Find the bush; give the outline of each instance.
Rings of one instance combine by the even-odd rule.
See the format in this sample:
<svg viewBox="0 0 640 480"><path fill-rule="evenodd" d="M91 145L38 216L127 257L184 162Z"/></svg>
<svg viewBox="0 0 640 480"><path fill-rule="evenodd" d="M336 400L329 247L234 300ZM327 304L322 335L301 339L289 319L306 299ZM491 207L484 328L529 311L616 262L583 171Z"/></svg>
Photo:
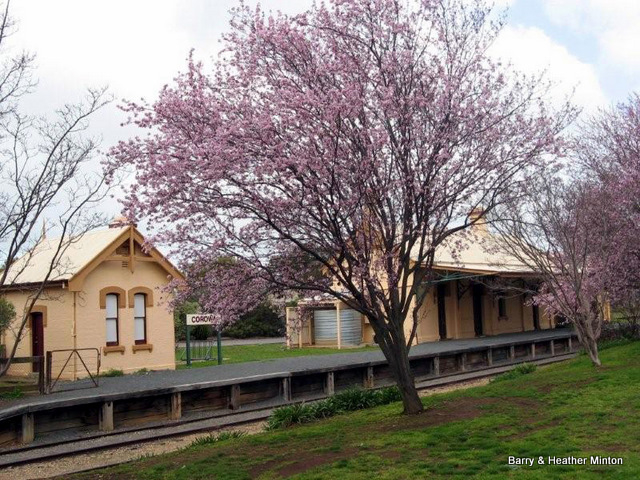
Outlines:
<svg viewBox="0 0 640 480"><path fill-rule="evenodd" d="M222 333L226 336L237 338L262 337L278 337L284 335L285 328L284 321L272 305L268 303L263 303L251 311L240 317L238 321L226 328Z"/></svg>
<svg viewBox="0 0 640 480"><path fill-rule="evenodd" d="M110 369L100 374L101 377L119 377L124 375L123 371L119 369Z"/></svg>
<svg viewBox="0 0 640 480"><path fill-rule="evenodd" d="M640 323L632 321L619 321L617 322L606 322L603 324L600 337L598 341L601 342L608 342L624 340L640 340Z"/></svg>
<svg viewBox="0 0 640 480"><path fill-rule="evenodd" d="M240 317L238 321L223 330L223 335L235 338L266 337L278 337L284 335L285 328L284 321L279 315L275 308L270 304L265 302L246 314Z"/></svg>
<svg viewBox="0 0 640 480"><path fill-rule="evenodd" d="M303 403L286 406L276 409L273 411L267 422L267 430L271 430L279 428L285 428L295 424L307 423L315 419L314 408L316 407Z"/></svg>
<svg viewBox="0 0 640 480"><path fill-rule="evenodd" d="M11 303L3 297L0 297L0 335L11 325L16 316L15 306Z"/></svg>
<svg viewBox="0 0 640 480"><path fill-rule="evenodd" d="M301 403L275 409L267 421L267 430L285 428L297 424L306 423L316 420L331 417L346 412L359 410L392 403L401 400L400 393L397 387L388 387L378 390L350 389L336 394L326 399L310 404Z"/></svg>
<svg viewBox="0 0 640 480"><path fill-rule="evenodd" d="M174 309L174 323L175 337L176 341L184 341L186 338L186 315L198 313L200 307L196 301L186 301L178 306ZM191 330L192 335L196 329L203 327L208 329L208 327L203 326L199 326Z"/></svg>
<svg viewBox="0 0 640 480"><path fill-rule="evenodd" d="M492 382L512 379L528 374L535 372L537 369L537 365L529 363L524 363L517 366L513 369L507 372L497 376L492 379Z"/></svg>

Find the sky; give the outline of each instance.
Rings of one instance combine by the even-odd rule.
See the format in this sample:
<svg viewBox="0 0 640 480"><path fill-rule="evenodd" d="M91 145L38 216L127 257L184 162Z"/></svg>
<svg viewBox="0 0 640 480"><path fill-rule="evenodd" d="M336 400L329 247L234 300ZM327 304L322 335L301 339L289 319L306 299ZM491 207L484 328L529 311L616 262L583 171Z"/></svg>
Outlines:
<svg viewBox="0 0 640 480"><path fill-rule="evenodd" d="M107 86L116 101L93 118L91 132L102 137L104 149L136 133L132 127L122 127L123 115L115 106L122 100L154 99L163 85L171 82L178 71L184 70L189 52L193 47L197 58L207 60L214 58L219 48L219 36L226 30L229 18L228 10L238 2L234 0L13 0L12 15L18 23L18 30L12 39L14 49L27 49L36 54L38 88L22 105L27 112L39 115L51 112L64 103L79 101L88 87ZM573 101L588 112L607 105L625 100L629 93L640 88L640 0L496 0L496 6L508 8L507 23L493 47L493 53L509 60L520 70L533 73L543 70L556 85L555 98L575 90ZM263 10L280 10L286 13L297 13L310 6L311 0L262 0ZM105 214L117 214L119 207L115 200L104 204Z"/></svg>

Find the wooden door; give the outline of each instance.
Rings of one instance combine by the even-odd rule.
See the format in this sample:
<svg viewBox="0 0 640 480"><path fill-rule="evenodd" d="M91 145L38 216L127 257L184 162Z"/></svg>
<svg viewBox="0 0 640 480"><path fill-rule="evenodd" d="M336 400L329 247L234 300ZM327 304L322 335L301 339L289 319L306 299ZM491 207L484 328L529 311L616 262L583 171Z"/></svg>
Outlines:
<svg viewBox="0 0 640 480"><path fill-rule="evenodd" d="M442 284L437 286L437 298L438 318L439 336L442 340L447 338L446 319L446 306L445 302L446 298L446 286Z"/></svg>
<svg viewBox="0 0 640 480"><path fill-rule="evenodd" d="M534 305L532 306L533 312L532 311L533 317L534 330L540 330L539 313L539 309L538 305Z"/></svg>
<svg viewBox="0 0 640 480"><path fill-rule="evenodd" d="M31 314L31 328L32 350L32 356L44 356L44 336L43 313L36 312ZM32 365L32 372L39 372L39 364L35 361Z"/></svg>
<svg viewBox="0 0 640 480"><path fill-rule="evenodd" d="M472 290L472 294L474 326L475 335L478 337L483 335L483 289L482 285L474 285Z"/></svg>

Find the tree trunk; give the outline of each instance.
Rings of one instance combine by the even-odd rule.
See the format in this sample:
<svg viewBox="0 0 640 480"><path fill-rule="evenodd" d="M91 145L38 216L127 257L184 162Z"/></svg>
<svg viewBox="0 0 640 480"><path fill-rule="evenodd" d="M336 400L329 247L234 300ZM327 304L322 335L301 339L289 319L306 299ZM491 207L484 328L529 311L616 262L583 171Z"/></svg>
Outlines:
<svg viewBox="0 0 640 480"><path fill-rule="evenodd" d="M599 358L599 355L597 341L585 335L582 342L586 352L593 364L597 366L601 366L601 362Z"/></svg>
<svg viewBox="0 0 640 480"><path fill-rule="evenodd" d="M401 395L404 408L403 413L411 415L423 412L424 408L415 386L415 382L414 377L411 371L407 354L396 356L393 363L389 362L393 371L396 382Z"/></svg>
<svg viewBox="0 0 640 480"><path fill-rule="evenodd" d="M579 323L578 321L574 321L579 342L582 346L594 365L601 366L601 362L599 356L597 340L592 333L592 331L584 324L587 322Z"/></svg>
<svg viewBox="0 0 640 480"><path fill-rule="evenodd" d="M403 414L418 414L423 412L424 408L415 386L415 380L410 368L409 355L409 349L407 346L403 328L404 322L398 320L389 322L384 329L385 322L375 317L370 317L370 323L375 333L374 342L378 344L386 358L394 376L395 381L401 395L404 408Z"/></svg>

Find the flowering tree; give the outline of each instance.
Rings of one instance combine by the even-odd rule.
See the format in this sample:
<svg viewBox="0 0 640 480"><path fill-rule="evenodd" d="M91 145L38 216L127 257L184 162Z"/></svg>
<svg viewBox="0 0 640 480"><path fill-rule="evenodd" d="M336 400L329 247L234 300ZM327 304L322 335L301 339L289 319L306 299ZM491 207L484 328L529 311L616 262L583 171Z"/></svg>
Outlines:
<svg viewBox="0 0 640 480"><path fill-rule="evenodd" d="M247 290L282 289L325 294L344 302L367 317L400 388L406 414L422 411L407 356L417 328L415 309L423 300L420 285L430 272L435 248L453 233L481 219L467 214L480 204L486 212L520 194L535 166L556 151L559 132L574 113L568 105L552 113L543 99L548 86L538 78L525 78L486 54L500 28L484 5L460 0L423 0L415 3L392 0L331 0L297 16L273 15L243 5L232 11L231 31L224 36L225 49L210 74L190 57L187 72L178 76L174 85L165 87L154 104L127 104L125 109L137 125L150 131L148 136L121 143L114 149L109 169L136 166L136 181L126 199L129 217L146 215L162 237L178 246L177 251L193 264L195 259L233 257L236 280L229 282L231 272L197 276L198 287L206 289L211 307L233 312ZM409 335L405 335L404 322L412 322Z"/></svg>
<svg viewBox="0 0 640 480"><path fill-rule="evenodd" d="M637 240L640 236L640 95L634 92L627 101L612 108L603 109L583 124L576 142L575 151L585 176L598 187L592 198L593 224L600 227L598 233L606 240L607 256L598 256L608 261L598 263L597 275L606 279L608 294L612 301L630 311L636 311L640 306L640 245Z"/></svg>
<svg viewBox="0 0 640 480"><path fill-rule="evenodd" d="M602 200L601 191L596 186L577 181L565 182L557 178L541 176L539 180L531 183L526 195L493 213L500 219L492 224L501 234L500 246L537 273L541 286L534 286L532 302L543 307L548 314L561 316L575 326L578 339L594 364L600 365L597 342L606 313L607 289L607 276L597 274L604 265L608 265L612 250L608 248L607 236L601 234L604 226L598 219L606 208L606 203L593 202L596 197Z"/></svg>
<svg viewBox="0 0 640 480"><path fill-rule="evenodd" d="M640 166L640 97L634 93L628 102L599 112L582 123L575 136L571 157L572 163L565 182L545 176L531 183L525 196L500 209L500 221L494 224L503 234L503 246L538 273L543 284L534 301L546 307L551 313L559 314L575 326L581 344L595 365L600 365L597 343L609 303L617 303L632 312L637 311L640 288Z"/></svg>

